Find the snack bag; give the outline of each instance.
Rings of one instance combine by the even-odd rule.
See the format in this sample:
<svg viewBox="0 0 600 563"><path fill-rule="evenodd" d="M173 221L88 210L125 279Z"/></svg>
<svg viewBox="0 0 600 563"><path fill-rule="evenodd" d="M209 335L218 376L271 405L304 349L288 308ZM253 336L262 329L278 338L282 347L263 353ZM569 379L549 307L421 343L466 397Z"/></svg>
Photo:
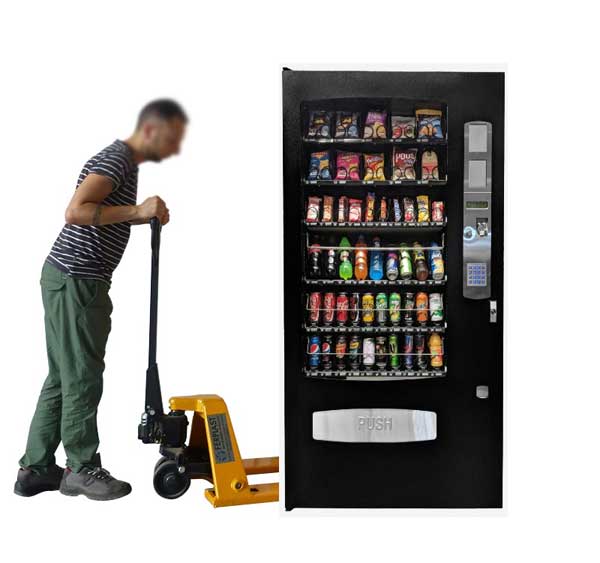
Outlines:
<svg viewBox="0 0 600 563"><path fill-rule="evenodd" d="M415 118L411 116L391 116L392 138L395 139L415 139Z"/></svg>
<svg viewBox="0 0 600 563"><path fill-rule="evenodd" d="M320 206L321 198L316 196L310 196L308 202L306 218L306 222L309 223L318 222L320 213Z"/></svg>
<svg viewBox="0 0 600 563"><path fill-rule="evenodd" d="M324 196L323 201L324 201L323 206L323 215L322 222L331 222L333 217L333 196Z"/></svg>
<svg viewBox="0 0 600 563"><path fill-rule="evenodd" d="M384 153L380 154L364 154L364 180L367 181L375 181L373 180L381 181L385 180L384 165Z"/></svg>
<svg viewBox="0 0 600 563"><path fill-rule="evenodd" d="M402 214L399 200L395 197L393 200L394 222L401 222L402 220Z"/></svg>
<svg viewBox="0 0 600 563"><path fill-rule="evenodd" d="M308 138L331 138L331 114L325 111L311 111L309 115L309 123L307 135Z"/></svg>
<svg viewBox="0 0 600 563"><path fill-rule="evenodd" d="M338 111L336 115L336 121L335 138L359 138L358 119L359 115L358 113Z"/></svg>
<svg viewBox="0 0 600 563"><path fill-rule="evenodd" d="M359 199L349 199L349 222L360 222L362 215L362 201Z"/></svg>
<svg viewBox="0 0 600 563"><path fill-rule="evenodd" d="M415 222L415 211L414 200L409 197L404 197L403 200L404 222Z"/></svg>
<svg viewBox="0 0 600 563"><path fill-rule="evenodd" d="M426 195L418 195L417 198L417 220L419 223L424 222L430 222L429 205L429 197Z"/></svg>
<svg viewBox="0 0 600 563"><path fill-rule="evenodd" d="M386 122L387 112L380 112L370 111L367 115L364 128L363 138L368 139L374 139L378 138L382 139L386 138Z"/></svg>
<svg viewBox="0 0 600 563"><path fill-rule="evenodd" d="M416 171L415 166L417 158L417 149L404 149L394 148L393 157L393 175L392 179L395 181L402 180L416 180Z"/></svg>
<svg viewBox="0 0 600 563"><path fill-rule="evenodd" d="M311 153L308 176L308 180L312 181L319 180L331 180L330 159L329 151L327 151Z"/></svg>
<svg viewBox="0 0 600 563"><path fill-rule="evenodd" d="M416 116L418 124L418 139L443 139L441 121L442 113L440 110L428 109L421 109L416 111Z"/></svg>
<svg viewBox="0 0 600 563"><path fill-rule="evenodd" d="M375 197L374 193L367 193L366 203L365 222L373 222L375 217Z"/></svg>
<svg viewBox="0 0 600 563"><path fill-rule="evenodd" d="M338 152L337 156L336 175L335 180L345 180L358 181L360 180L359 173L359 154L355 153L342 152Z"/></svg>
<svg viewBox="0 0 600 563"><path fill-rule="evenodd" d="M380 203L379 212L379 221L382 222L387 222L388 218L388 207L387 200L386 196L382 196Z"/></svg>
<svg viewBox="0 0 600 563"><path fill-rule="evenodd" d="M423 152L421 165L422 169L421 179L425 181L430 180L439 180L439 174L437 154L433 150L428 150Z"/></svg>

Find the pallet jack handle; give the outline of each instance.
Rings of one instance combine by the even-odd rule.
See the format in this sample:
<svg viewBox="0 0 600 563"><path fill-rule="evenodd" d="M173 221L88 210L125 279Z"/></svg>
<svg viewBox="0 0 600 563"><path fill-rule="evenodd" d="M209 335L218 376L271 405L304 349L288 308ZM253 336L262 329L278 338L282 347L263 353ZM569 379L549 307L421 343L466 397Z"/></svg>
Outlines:
<svg viewBox="0 0 600 563"><path fill-rule="evenodd" d="M155 217L150 220L151 230L151 246L152 252L151 275L150 314L148 367L146 375L146 394L145 411L154 416L160 416L164 414L158 369L156 361L157 335L158 286L160 241L161 233L161 224L158 218Z"/></svg>

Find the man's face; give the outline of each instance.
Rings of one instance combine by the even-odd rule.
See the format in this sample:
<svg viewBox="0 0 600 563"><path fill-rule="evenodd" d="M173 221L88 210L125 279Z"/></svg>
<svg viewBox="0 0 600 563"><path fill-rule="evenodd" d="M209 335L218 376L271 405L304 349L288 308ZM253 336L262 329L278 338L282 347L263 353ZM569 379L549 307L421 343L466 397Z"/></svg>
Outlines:
<svg viewBox="0 0 600 563"><path fill-rule="evenodd" d="M180 145L185 133L186 126L182 119L174 118L170 120L152 119L147 121L144 125L144 154L147 160L158 162L180 152Z"/></svg>

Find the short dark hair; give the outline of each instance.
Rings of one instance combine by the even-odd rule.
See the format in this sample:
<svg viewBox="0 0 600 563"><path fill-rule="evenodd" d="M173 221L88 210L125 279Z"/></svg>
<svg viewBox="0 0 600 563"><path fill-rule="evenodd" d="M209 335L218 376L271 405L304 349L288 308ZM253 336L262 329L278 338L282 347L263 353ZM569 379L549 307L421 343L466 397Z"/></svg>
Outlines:
<svg viewBox="0 0 600 563"><path fill-rule="evenodd" d="M184 123L188 123L188 118L185 112L179 103L171 99L157 99L146 104L142 109L139 114L136 126L137 131L145 120L146 121L149 117L158 117L159 119L168 120L175 118L181 119Z"/></svg>

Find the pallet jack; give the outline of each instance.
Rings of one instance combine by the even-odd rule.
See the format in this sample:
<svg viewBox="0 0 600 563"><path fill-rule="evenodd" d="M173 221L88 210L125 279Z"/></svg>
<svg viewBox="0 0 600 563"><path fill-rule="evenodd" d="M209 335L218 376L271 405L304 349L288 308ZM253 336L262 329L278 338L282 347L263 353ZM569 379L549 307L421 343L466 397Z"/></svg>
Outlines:
<svg viewBox="0 0 600 563"><path fill-rule="evenodd" d="M165 499L179 498L188 490L192 479L205 479L214 486L205 490L205 497L215 507L279 501L279 483L249 485L247 475L274 473L279 471L279 457L242 459L239 450L225 401L218 395L197 395L172 397L169 401L170 413L164 414L158 369L156 359L158 282L161 224L155 217L151 221L151 243L152 253L149 352L148 368L146 374L146 392L145 407L138 429L138 438L144 443L160 444L161 457L155 465L153 483L157 493ZM193 412L189 444L186 443L188 420L186 411Z"/></svg>

